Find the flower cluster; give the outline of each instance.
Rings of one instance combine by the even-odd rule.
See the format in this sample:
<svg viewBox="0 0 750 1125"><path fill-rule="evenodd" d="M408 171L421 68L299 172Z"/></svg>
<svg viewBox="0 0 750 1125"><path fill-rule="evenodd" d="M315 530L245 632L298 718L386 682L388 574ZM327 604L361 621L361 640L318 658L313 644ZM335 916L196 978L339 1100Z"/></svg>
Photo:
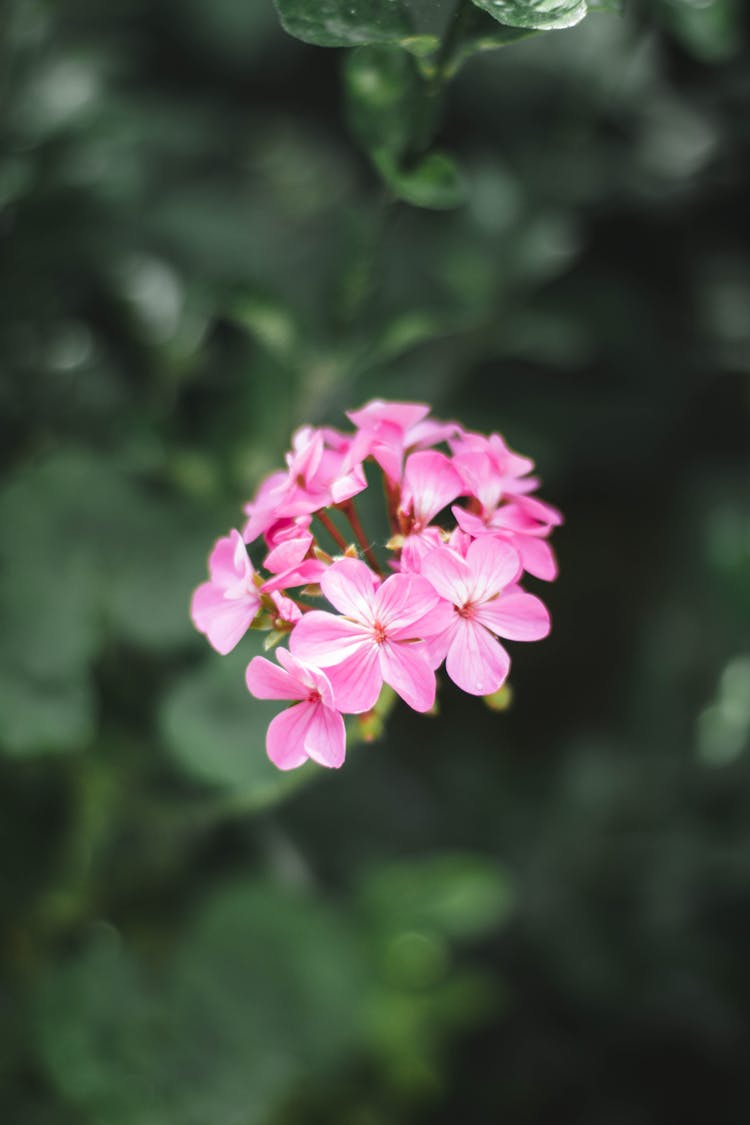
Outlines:
<svg viewBox="0 0 750 1125"><path fill-rule="evenodd" d="M267 738L268 757L281 769L292 769L311 759L326 767L340 767L345 757L344 715L357 715L365 728L385 684L419 713L433 709L437 671L442 664L451 680L470 695L492 696L507 679L511 659L500 640L534 641L548 635L551 621L543 602L520 587L524 572L545 581L556 578L556 560L547 539L562 517L554 508L531 495L538 486L532 461L511 451L497 433L488 437L429 417L427 405L376 400L348 414L354 432L306 426L296 431L284 470L270 474L246 508L246 524L218 541L209 558L209 580L195 589L191 609L193 622L219 653L228 654L250 628L269 630L268 649L286 639L288 646L276 648L277 663L257 655L247 666L246 685L255 698L292 701L270 722ZM369 487L363 466L370 461L381 471L391 537L378 553L360 522L355 498ZM257 543L265 555L258 571L251 564L247 546ZM324 598L328 608L315 607Z"/></svg>

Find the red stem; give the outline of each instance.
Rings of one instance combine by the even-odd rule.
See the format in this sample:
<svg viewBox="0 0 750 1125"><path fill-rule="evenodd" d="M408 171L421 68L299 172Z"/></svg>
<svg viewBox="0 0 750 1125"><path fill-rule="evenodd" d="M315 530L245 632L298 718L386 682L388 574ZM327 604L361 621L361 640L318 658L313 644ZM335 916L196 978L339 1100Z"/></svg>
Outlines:
<svg viewBox="0 0 750 1125"><path fill-rule="evenodd" d="M348 545L342 535L322 508L316 512L316 516L322 525L331 537L344 552Z"/></svg>
<svg viewBox="0 0 750 1125"><path fill-rule="evenodd" d="M380 578L384 577L383 572L374 554L357 515L356 508L353 501L351 500L341 504L341 509L345 514L360 545L365 558L370 566Z"/></svg>

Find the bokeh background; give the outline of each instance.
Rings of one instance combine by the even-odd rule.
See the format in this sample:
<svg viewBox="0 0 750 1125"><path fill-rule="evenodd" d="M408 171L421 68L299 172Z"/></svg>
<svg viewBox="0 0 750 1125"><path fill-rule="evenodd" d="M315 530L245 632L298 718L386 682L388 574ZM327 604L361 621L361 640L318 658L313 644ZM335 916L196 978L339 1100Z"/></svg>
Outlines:
<svg viewBox="0 0 750 1125"><path fill-rule="evenodd" d="M747 473L750 354L750 51L742 0L665 0L606 14L469 60L450 87L439 142L460 164L466 202L441 212L394 201L349 133L341 94L346 52L307 46L284 34L269 0L5 0L0 51L0 576L1 978L0 1103L6 1125L419 1125L423 1123L626 1125L747 1121L750 1110L750 511ZM297 423L343 424L343 411L374 396L431 401L438 415L492 430L538 461L546 498L563 508L559 582L545 590L555 629L544 644L513 646L513 707L499 715L445 685L438 719L395 709L382 742L352 745L343 770L276 774L262 750L268 708L249 699L241 675L253 642L222 660L192 631L186 609L213 540L239 521L240 506L279 460Z"/></svg>

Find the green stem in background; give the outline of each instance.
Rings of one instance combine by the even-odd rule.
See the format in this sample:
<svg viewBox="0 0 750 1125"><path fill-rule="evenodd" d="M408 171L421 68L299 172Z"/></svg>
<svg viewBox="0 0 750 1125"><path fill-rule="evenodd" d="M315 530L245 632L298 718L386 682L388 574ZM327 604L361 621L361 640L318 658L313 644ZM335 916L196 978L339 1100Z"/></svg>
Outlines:
<svg viewBox="0 0 750 1125"><path fill-rule="evenodd" d="M353 499L340 504L340 508L347 518L351 526L356 538L369 565L381 579L385 576L374 554L370 543L359 520Z"/></svg>
<svg viewBox="0 0 750 1125"><path fill-rule="evenodd" d="M335 526L323 509L319 509L315 514L318 520L342 551L346 551L348 545L343 536Z"/></svg>
<svg viewBox="0 0 750 1125"><path fill-rule="evenodd" d="M440 46L436 59L434 80L440 89L453 77L454 72L451 66L451 60L456 48L460 43L463 31L476 16L477 11L474 5L467 0L459 0Z"/></svg>

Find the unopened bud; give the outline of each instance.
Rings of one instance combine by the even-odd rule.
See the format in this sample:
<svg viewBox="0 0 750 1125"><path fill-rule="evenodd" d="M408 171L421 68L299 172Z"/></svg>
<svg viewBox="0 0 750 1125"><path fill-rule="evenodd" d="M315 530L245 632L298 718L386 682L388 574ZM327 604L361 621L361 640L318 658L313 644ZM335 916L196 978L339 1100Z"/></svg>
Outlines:
<svg viewBox="0 0 750 1125"><path fill-rule="evenodd" d="M513 694L511 686L506 682L494 693L484 696L483 700L485 704L490 710L498 712L506 711L512 705Z"/></svg>

